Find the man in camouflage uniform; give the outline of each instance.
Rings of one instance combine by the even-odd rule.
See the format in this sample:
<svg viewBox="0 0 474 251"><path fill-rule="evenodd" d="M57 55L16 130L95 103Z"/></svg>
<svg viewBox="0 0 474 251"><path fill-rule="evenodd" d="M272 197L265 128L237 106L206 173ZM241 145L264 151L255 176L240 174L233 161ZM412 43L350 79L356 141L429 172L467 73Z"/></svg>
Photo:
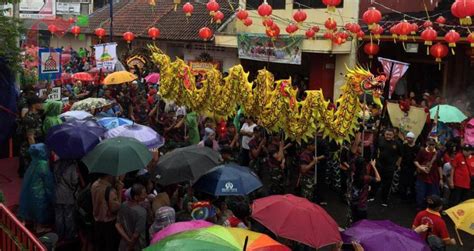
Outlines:
<svg viewBox="0 0 474 251"><path fill-rule="evenodd" d="M256 126L253 131L253 135L252 139L248 142L249 148L249 155L250 161L249 166L260 178L262 174L262 167L265 161L266 153L266 141L264 129L259 126Z"/></svg>
<svg viewBox="0 0 474 251"><path fill-rule="evenodd" d="M300 155L300 173L299 184L301 191L301 196L313 202L316 186L314 177L315 173L314 170L316 165L318 161L325 157L320 155L318 158L315 158L315 144L308 143Z"/></svg>
<svg viewBox="0 0 474 251"><path fill-rule="evenodd" d="M43 100L36 96L28 98L28 111L22 119L21 122L21 131L24 136L24 140L21 145L20 152L20 166L19 173L22 177L31 160L28 152L29 146L35 144L40 143L44 141L44 136L42 130L42 118L40 113L42 108Z"/></svg>
<svg viewBox="0 0 474 251"><path fill-rule="evenodd" d="M284 143L278 134L273 134L272 138L267 147L268 157L267 164L269 168L271 180L270 190L270 194L274 195L275 194L283 194L285 191L284 186L285 182L284 175L285 162L284 155Z"/></svg>

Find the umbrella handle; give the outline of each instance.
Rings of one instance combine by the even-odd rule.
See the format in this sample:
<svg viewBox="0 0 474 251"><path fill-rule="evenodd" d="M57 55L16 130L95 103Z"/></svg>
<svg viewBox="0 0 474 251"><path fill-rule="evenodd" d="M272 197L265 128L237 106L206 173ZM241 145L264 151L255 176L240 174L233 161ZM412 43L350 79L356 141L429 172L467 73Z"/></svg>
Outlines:
<svg viewBox="0 0 474 251"><path fill-rule="evenodd" d="M457 227L456 226L455 231L459 240L461 246L463 246L463 243L458 231Z"/></svg>
<svg viewBox="0 0 474 251"><path fill-rule="evenodd" d="M247 249L248 242L249 238L247 235L244 242L243 251L246 251Z"/></svg>

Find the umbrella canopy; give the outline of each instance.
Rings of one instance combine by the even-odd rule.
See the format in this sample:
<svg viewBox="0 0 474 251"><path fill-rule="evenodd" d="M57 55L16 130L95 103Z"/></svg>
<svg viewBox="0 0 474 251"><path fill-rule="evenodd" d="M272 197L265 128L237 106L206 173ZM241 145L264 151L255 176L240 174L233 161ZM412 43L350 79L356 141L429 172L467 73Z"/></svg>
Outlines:
<svg viewBox="0 0 474 251"><path fill-rule="evenodd" d="M288 247L274 240L267 235L240 228L231 228L216 225L208 227L179 233L167 237L145 249L147 251L165 251L188 250L208 250L231 251L239 251L243 250L246 238L248 238L246 249L246 251L264 251L268 250L277 251L291 251Z"/></svg>
<svg viewBox="0 0 474 251"><path fill-rule="evenodd" d="M430 249L422 238L415 232L410 229L402 227L388 220L381 221L361 220L348 229L343 232L343 236L346 242L357 241L361 244L364 249L369 251L372 250L397 251L403 250L418 251L429 251Z"/></svg>
<svg viewBox="0 0 474 251"><path fill-rule="evenodd" d="M332 244L338 243L342 241L337 224L327 213L324 209L306 199L289 194L285 195L274 195L255 200L252 206L252 217L277 235L288 239L293 240L318 249L318 248Z"/></svg>
<svg viewBox="0 0 474 251"><path fill-rule="evenodd" d="M244 196L263 186L262 183L256 174L246 167L236 165L236 164L230 165L222 165L214 168L198 179L194 186L195 189L215 196L227 196L231 195Z"/></svg>
<svg viewBox="0 0 474 251"><path fill-rule="evenodd" d="M100 108L110 103L108 101L103 98L86 98L86 99L78 101L73 104L71 108L72 111L76 110L87 111L91 111L97 108Z"/></svg>
<svg viewBox="0 0 474 251"><path fill-rule="evenodd" d="M126 137L132 138L136 139L145 145L148 149L155 149L160 147L164 145L165 141L163 137L153 130L152 128L145 126L137 124L131 125L123 125L109 130L104 134L105 138Z"/></svg>
<svg viewBox="0 0 474 251"><path fill-rule="evenodd" d="M133 171L145 168L152 158L152 156L148 149L141 143L135 139L122 137L118 137L116 138L106 139L100 143L82 159L83 162L88 168L91 173L102 173L109 174L113 176L118 176Z"/></svg>
<svg viewBox="0 0 474 251"><path fill-rule="evenodd" d="M466 119L468 118L456 107L448 105L438 105L430 109L430 117L431 119L435 119L437 113L438 117L438 121L445 123L460 123Z"/></svg>
<svg viewBox="0 0 474 251"><path fill-rule="evenodd" d="M82 120L93 117L93 115L85 111L81 111L80 110L76 111L70 111L60 114L59 116L62 120L67 121L78 119L76 120Z"/></svg>
<svg viewBox="0 0 474 251"><path fill-rule="evenodd" d="M160 74L158 73L152 73L148 75L145 78L146 82L149 83L156 84L160 79Z"/></svg>
<svg viewBox="0 0 474 251"><path fill-rule="evenodd" d="M72 77L70 73L64 73L64 71L61 75L61 79L60 77L61 82L65 84L66 83L70 83L72 78Z"/></svg>
<svg viewBox="0 0 474 251"><path fill-rule="evenodd" d="M470 199L465 201L458 205L450 208L445 211L448 215L453 221L457 229L463 230L464 231L472 235L474 235L474 199Z"/></svg>
<svg viewBox="0 0 474 251"><path fill-rule="evenodd" d="M105 133L105 129L93 123L79 122L73 122L71 123L67 122L53 127L52 127L47 134L46 143L49 149L53 150L61 159L80 159L93 149L100 141L100 137Z"/></svg>
<svg viewBox="0 0 474 251"><path fill-rule="evenodd" d="M94 74L96 74L100 72L101 70L102 72L103 73L108 73L112 71L108 68L102 68L95 67L91 68L88 72Z"/></svg>
<svg viewBox="0 0 474 251"><path fill-rule="evenodd" d="M192 220L194 221L177 222L172 224L168 226L156 233L154 235L151 241L151 244L157 243L159 241L171 235L182 232L211 226L214 224L203 220Z"/></svg>
<svg viewBox="0 0 474 251"><path fill-rule="evenodd" d="M189 147L178 148L164 155L160 160L157 166L158 175L157 176L158 183L162 185L166 185L189 181L195 181L208 171L218 165L220 157L219 153L207 147L202 147L194 145Z"/></svg>
<svg viewBox="0 0 474 251"><path fill-rule="evenodd" d="M97 122L102 126L109 130L115 128L119 126L126 125L130 125L134 124L134 122L128 119L117 117L106 117L99 119Z"/></svg>
<svg viewBox="0 0 474 251"><path fill-rule="evenodd" d="M83 81L93 81L94 79L92 75L86 72L77 72L79 73L74 73L71 77L73 80L78 81L76 80Z"/></svg>
<svg viewBox="0 0 474 251"><path fill-rule="evenodd" d="M130 82L137 79L137 76L127 71L118 71L110 74L104 79L103 83L106 85L120 84Z"/></svg>

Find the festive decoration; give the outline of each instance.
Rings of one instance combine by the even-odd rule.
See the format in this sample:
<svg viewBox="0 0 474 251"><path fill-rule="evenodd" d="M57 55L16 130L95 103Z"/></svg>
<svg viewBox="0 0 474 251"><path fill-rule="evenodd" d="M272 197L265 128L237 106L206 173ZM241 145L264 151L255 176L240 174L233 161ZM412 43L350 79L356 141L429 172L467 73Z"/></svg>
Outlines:
<svg viewBox="0 0 474 251"><path fill-rule="evenodd" d="M335 20L331 18L328 18L325 22L324 24L327 30L329 31L333 31L337 29L337 24Z"/></svg>
<svg viewBox="0 0 474 251"><path fill-rule="evenodd" d="M395 44L396 42L397 37L398 39L397 26L398 25L393 25L390 29L390 33L392 34L392 37L394 41Z"/></svg>
<svg viewBox="0 0 474 251"><path fill-rule="evenodd" d="M443 27L446 22L446 20L443 16L439 16L435 21L440 27Z"/></svg>
<svg viewBox="0 0 474 251"><path fill-rule="evenodd" d="M257 11L259 15L263 18L265 18L269 17L272 13L272 7L268 4L266 0L258 7Z"/></svg>
<svg viewBox="0 0 474 251"><path fill-rule="evenodd" d="M327 6L327 10L330 12L335 12L336 8L336 6L340 5L341 1L342 0L322 0L323 4L325 4Z"/></svg>
<svg viewBox="0 0 474 251"><path fill-rule="evenodd" d="M73 26L71 29L71 33L76 37L80 34L81 30L79 26Z"/></svg>
<svg viewBox="0 0 474 251"><path fill-rule="evenodd" d="M423 23L423 27L428 28L428 27L432 27L433 25L434 24L430 21L428 20Z"/></svg>
<svg viewBox="0 0 474 251"><path fill-rule="evenodd" d="M436 41L437 36L437 32L430 26L424 30L421 34L421 38L424 40L424 44L428 46L427 49L427 56L429 53L429 45L430 47L435 39Z"/></svg>
<svg viewBox="0 0 474 251"><path fill-rule="evenodd" d="M247 18L243 21L243 22L246 27L247 25L247 27L252 25L253 24L253 20L249 17Z"/></svg>
<svg viewBox="0 0 474 251"><path fill-rule="evenodd" d="M54 35L57 31L58 33L58 29L56 25L52 24L50 25L48 25L48 31L52 34L50 35Z"/></svg>
<svg viewBox="0 0 474 251"><path fill-rule="evenodd" d="M298 26L296 24L292 23L288 25L285 30L286 30L286 31L289 35L293 35L293 33L294 33L298 30Z"/></svg>
<svg viewBox="0 0 474 251"><path fill-rule="evenodd" d="M101 40L102 40L102 39L106 34L106 33L105 29L101 28L96 28L94 32L97 37Z"/></svg>
<svg viewBox="0 0 474 251"><path fill-rule="evenodd" d="M362 41L365 35L364 31L360 30L362 31L360 31L357 33L357 37L359 41Z"/></svg>
<svg viewBox="0 0 474 251"><path fill-rule="evenodd" d="M364 22L368 25L369 29L371 29L374 25L379 23L381 21L382 17L382 16L381 12L374 7L370 7L367 11L364 12L362 18Z"/></svg>
<svg viewBox="0 0 474 251"><path fill-rule="evenodd" d="M187 17L190 17L191 16L194 9L194 6L189 2L188 2L184 4L182 8L183 12L185 13Z"/></svg>
<svg viewBox="0 0 474 251"><path fill-rule="evenodd" d="M412 23L411 25L411 29L410 34L414 36L418 32L419 28L419 27L416 23Z"/></svg>
<svg viewBox="0 0 474 251"><path fill-rule="evenodd" d="M297 101L296 96L298 91L292 87L291 80L287 79L275 81L272 73L264 69L259 71L254 82L248 82L248 75L240 64L230 68L228 76L224 78L218 69L210 69L205 75L200 88L196 88L196 81L192 74L192 68L180 59L173 61L159 49L154 46L148 46L152 53L151 59L160 69L161 78L160 83L160 95L165 99L175 101L178 106L185 106L201 114L213 114L219 118L226 118L235 114L238 106L242 107L247 115L255 118L258 124L275 132L283 131L286 138L291 138L298 142L310 139L318 132L322 132L324 136L332 139L339 143L350 140L351 136L358 130L358 118L361 107L359 96L365 93L372 94L376 102L380 101L381 90L386 78L382 76L376 77L368 71L361 68L348 70L345 83L341 88L343 95L336 101L338 110L328 109L329 101L325 100L322 91L306 91L306 98L302 101Z"/></svg>
<svg viewBox="0 0 474 251"><path fill-rule="evenodd" d="M268 19L264 19L262 22L262 23L266 29L268 29L272 27L274 23L272 19L270 18L266 18Z"/></svg>
<svg viewBox="0 0 474 251"><path fill-rule="evenodd" d="M375 38L375 39L379 40L381 36L382 33L383 35L384 29L378 24L375 25L371 28L373 29L370 29L371 34L373 34Z"/></svg>
<svg viewBox="0 0 474 251"><path fill-rule="evenodd" d="M293 19L299 24L300 24L306 20L307 16L306 12L302 10L300 10L296 11L293 15Z"/></svg>
<svg viewBox="0 0 474 251"><path fill-rule="evenodd" d="M306 38L309 39L314 39L315 37L316 32L312 29L310 29L312 28L308 29L305 33Z"/></svg>
<svg viewBox="0 0 474 251"><path fill-rule="evenodd" d="M379 46L376 44L371 42L364 45L364 51L369 57L371 59L376 55L378 54L379 50Z"/></svg>
<svg viewBox="0 0 474 251"><path fill-rule="evenodd" d="M267 36L273 39L275 39L279 36L280 32L280 29L277 24L273 23L272 22L272 26L266 29L266 32Z"/></svg>
<svg viewBox="0 0 474 251"><path fill-rule="evenodd" d="M213 21L214 21L218 24L220 24L224 18L224 14L220 11L216 11L213 17Z"/></svg>
<svg viewBox="0 0 474 251"><path fill-rule="evenodd" d="M152 40L156 40L158 38L160 34L160 30L159 29L155 27L152 27L148 29L148 35Z"/></svg>
<svg viewBox="0 0 474 251"><path fill-rule="evenodd" d="M446 57L448 54L448 48L447 46L443 44L438 42L430 48L430 53L434 58L435 56L435 61L438 62L439 66L440 69L441 67L442 58Z"/></svg>
<svg viewBox="0 0 474 251"><path fill-rule="evenodd" d="M214 16L219 9L220 9L220 5L215 1L217 0L209 0L209 1L206 5L206 7L209 12L210 16Z"/></svg>
<svg viewBox="0 0 474 251"><path fill-rule="evenodd" d="M466 38L468 42L469 42L471 47L474 47L474 33L472 32L466 37L468 38Z"/></svg>
<svg viewBox="0 0 474 251"><path fill-rule="evenodd" d="M451 9L451 13L460 20L460 24L468 26L472 24L472 21L470 16L474 14L474 0L457 0L452 4Z"/></svg>
<svg viewBox="0 0 474 251"><path fill-rule="evenodd" d="M347 37L349 37L349 34L345 32L336 32L332 37L332 42L337 45L340 45L346 42Z"/></svg>
<svg viewBox="0 0 474 251"><path fill-rule="evenodd" d="M199 30L199 37L205 41L209 40L211 37L212 39L213 33L211 29L207 27L204 27Z"/></svg>
<svg viewBox="0 0 474 251"><path fill-rule="evenodd" d="M408 35L409 35L412 29L412 27L410 23L406 20L402 20L402 21L398 23L395 27L395 30L398 36L398 37L401 41L405 41L408 39Z"/></svg>
<svg viewBox="0 0 474 251"><path fill-rule="evenodd" d="M460 40L460 34L454 30L450 30L445 36L444 39L448 44L448 45L451 49L451 51L453 55L455 54L454 49L456 47L456 43Z"/></svg>
<svg viewBox="0 0 474 251"><path fill-rule="evenodd" d="M312 26L311 29L316 33L318 33L320 31L320 27L316 25L317 26Z"/></svg>
<svg viewBox="0 0 474 251"><path fill-rule="evenodd" d="M327 33L326 31L323 35L323 38L327 39L331 39L332 40L334 36L334 34L333 33L328 31Z"/></svg>
<svg viewBox="0 0 474 251"><path fill-rule="evenodd" d="M123 38L129 45L135 38L135 34L132 32L126 32L124 33L123 34Z"/></svg>
<svg viewBox="0 0 474 251"><path fill-rule="evenodd" d="M68 20L69 23L71 24L75 23L75 18L73 17L69 17Z"/></svg>
<svg viewBox="0 0 474 251"><path fill-rule="evenodd" d="M236 15L239 20L243 21L247 19L249 15L247 11L242 9L240 9L238 10Z"/></svg>
<svg viewBox="0 0 474 251"><path fill-rule="evenodd" d="M347 30L354 34L355 36L360 30L361 32L361 28L360 25L356 23L354 23L350 24L347 28Z"/></svg>

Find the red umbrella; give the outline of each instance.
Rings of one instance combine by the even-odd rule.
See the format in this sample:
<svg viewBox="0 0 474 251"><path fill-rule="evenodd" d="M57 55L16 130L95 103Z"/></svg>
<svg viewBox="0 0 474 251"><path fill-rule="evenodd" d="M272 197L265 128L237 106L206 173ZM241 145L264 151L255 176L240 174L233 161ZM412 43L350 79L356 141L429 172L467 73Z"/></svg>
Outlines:
<svg viewBox="0 0 474 251"><path fill-rule="evenodd" d="M342 242L341 236L339 230L338 225L324 209L306 199L289 194L285 195L275 195L255 200L252 206L252 217L270 230L275 234L282 237L299 242L317 249L332 244Z"/></svg>
<svg viewBox="0 0 474 251"><path fill-rule="evenodd" d="M84 81L93 81L94 79L92 75L86 72L77 72L79 73L75 73L72 75L72 79L76 80L77 82L77 80Z"/></svg>
<svg viewBox="0 0 474 251"><path fill-rule="evenodd" d="M62 72L61 77L60 79L62 83L70 83L71 81L71 74L67 73L63 73Z"/></svg>

